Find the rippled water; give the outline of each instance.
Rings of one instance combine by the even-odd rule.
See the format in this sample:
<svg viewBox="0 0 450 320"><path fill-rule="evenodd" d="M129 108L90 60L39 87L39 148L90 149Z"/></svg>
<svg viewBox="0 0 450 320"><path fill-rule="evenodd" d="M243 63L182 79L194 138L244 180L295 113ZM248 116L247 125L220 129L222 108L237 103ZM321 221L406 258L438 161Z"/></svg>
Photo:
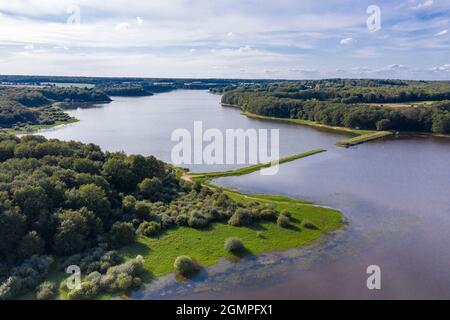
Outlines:
<svg viewBox="0 0 450 320"><path fill-rule="evenodd" d="M133 294L135 299L223 299L250 298L254 299L367 298L450 298L450 177L450 141L445 139L416 137L412 138L394 138L369 143L349 149L336 148L333 143L343 138L340 134L328 133L305 127L257 121L241 116L238 110L219 107L219 96L197 91L178 91L145 98L118 98L111 104L93 109L76 110L71 113L82 122L43 133L48 137L94 142L109 150L123 150L129 153L153 154L169 162L171 146L170 135L175 128L192 128L194 120L204 120L205 127L230 128L281 128L281 154L286 155L321 147L327 148L328 152L282 165L277 176L262 176L257 172L247 176L223 178L215 183L252 193L277 194L298 197L343 210L349 225L343 230L305 248L247 258L235 263L224 260L212 267L208 268L196 279L183 283L178 282L172 274L149 284L142 290ZM382 290L372 292L366 288L366 268L370 265L380 265L382 273ZM191 168L197 171L225 169L221 167L196 166Z"/></svg>

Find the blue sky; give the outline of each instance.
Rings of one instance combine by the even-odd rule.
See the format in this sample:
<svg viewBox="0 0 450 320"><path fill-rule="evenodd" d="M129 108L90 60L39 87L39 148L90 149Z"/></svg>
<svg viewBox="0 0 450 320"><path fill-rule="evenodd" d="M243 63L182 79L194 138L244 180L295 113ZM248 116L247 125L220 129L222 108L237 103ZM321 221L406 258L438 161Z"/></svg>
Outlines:
<svg viewBox="0 0 450 320"><path fill-rule="evenodd" d="M272 78L305 79L336 77L426 79L450 79L450 0L357 1L245 0L77 0L0 0L0 74L45 74L99 76ZM375 32L367 27L367 7L374 5L380 9L381 28Z"/></svg>

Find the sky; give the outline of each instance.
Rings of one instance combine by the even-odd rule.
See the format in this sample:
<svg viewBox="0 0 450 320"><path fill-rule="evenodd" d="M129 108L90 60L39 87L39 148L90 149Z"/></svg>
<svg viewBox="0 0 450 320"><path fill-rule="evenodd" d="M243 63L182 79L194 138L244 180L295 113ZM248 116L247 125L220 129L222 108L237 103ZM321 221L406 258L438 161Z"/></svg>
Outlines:
<svg viewBox="0 0 450 320"><path fill-rule="evenodd" d="M435 80L450 80L450 0L352 0L174 0L0 0L0 74L145 77L281 79L354 78L389 78Z"/></svg>

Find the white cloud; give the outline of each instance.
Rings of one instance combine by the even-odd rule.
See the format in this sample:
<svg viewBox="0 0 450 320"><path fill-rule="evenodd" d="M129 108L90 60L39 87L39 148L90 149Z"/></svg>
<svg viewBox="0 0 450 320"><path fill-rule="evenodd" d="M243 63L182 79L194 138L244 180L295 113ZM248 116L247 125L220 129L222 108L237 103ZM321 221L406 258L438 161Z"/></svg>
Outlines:
<svg viewBox="0 0 450 320"><path fill-rule="evenodd" d="M355 40L354 39L349 37L350 38L345 38L340 41L341 46L342 45L345 45L350 44L355 42Z"/></svg>
<svg viewBox="0 0 450 320"><path fill-rule="evenodd" d="M129 26L129 23L127 22L124 22L117 24L115 27L116 30L119 31L124 31L128 30Z"/></svg>
<svg viewBox="0 0 450 320"><path fill-rule="evenodd" d="M136 22L137 20L138 25L142 25L144 22L144 21L141 17L137 16L139 17L136 17Z"/></svg>
<svg viewBox="0 0 450 320"><path fill-rule="evenodd" d="M435 34L435 36L441 36L445 35L450 31L447 29L445 29Z"/></svg>
<svg viewBox="0 0 450 320"><path fill-rule="evenodd" d="M427 0L423 2L418 4L418 5L412 7L413 10L418 10L420 9L429 7L433 5L434 1L432 0Z"/></svg>
<svg viewBox="0 0 450 320"><path fill-rule="evenodd" d="M450 64L444 64L444 65L436 67L434 67L430 70L437 72L450 72Z"/></svg>
<svg viewBox="0 0 450 320"><path fill-rule="evenodd" d="M247 53L252 51L253 50L250 46L246 45L246 46L241 47L237 50L241 53Z"/></svg>

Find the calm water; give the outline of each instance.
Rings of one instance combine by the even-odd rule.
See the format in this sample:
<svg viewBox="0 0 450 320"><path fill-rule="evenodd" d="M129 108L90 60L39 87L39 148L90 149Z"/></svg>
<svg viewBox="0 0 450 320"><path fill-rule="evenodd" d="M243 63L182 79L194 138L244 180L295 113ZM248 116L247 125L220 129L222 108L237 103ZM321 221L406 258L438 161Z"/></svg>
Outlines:
<svg viewBox="0 0 450 320"><path fill-rule="evenodd" d="M254 299L367 298L450 298L450 141L444 139L424 138L395 138L366 144L348 149L334 147L334 143L343 136L302 127L255 121L241 116L238 110L218 106L219 97L204 92L178 91L146 98L119 98L109 105L93 109L78 110L71 113L82 121L76 124L46 132L47 137L95 142L108 150L123 150L129 153L153 154L164 160L170 160L170 134L174 128L191 128L194 120L204 120L205 127L230 128L280 128L282 156L319 147L327 148L328 152L282 165L277 176L262 176L258 173L245 176L220 179L217 183L251 193L279 194L298 197L343 210L348 222L346 229L308 247L280 253L270 253L232 263L224 260L203 272L197 279L181 284L171 275L159 279L132 296L137 299L223 299L250 298ZM382 273L382 291L369 291L366 287L366 268L370 265L380 265ZM212 168L196 167L195 170L213 170Z"/></svg>
<svg viewBox="0 0 450 320"><path fill-rule="evenodd" d="M67 112L81 121L64 127L42 131L47 138L56 138L64 140L73 140L96 143L106 150L113 151L124 151L129 154L136 154L153 155L167 162L171 162L171 150L177 143L171 141L172 132L177 129L187 129L192 133L194 126L194 121L202 121L204 130L211 128L217 128L225 135L225 129L280 129L280 155L284 156L317 148L331 146L343 136L323 131L319 132L309 127L300 128L294 125L273 123L249 119L240 115L239 111L233 108L225 108L220 106L220 96L210 94L205 91L179 91L157 95L150 97L130 98L116 97L112 103L87 109L79 109ZM184 165L195 171L210 171L235 168L240 165ZM238 153L246 150L237 150Z"/></svg>

